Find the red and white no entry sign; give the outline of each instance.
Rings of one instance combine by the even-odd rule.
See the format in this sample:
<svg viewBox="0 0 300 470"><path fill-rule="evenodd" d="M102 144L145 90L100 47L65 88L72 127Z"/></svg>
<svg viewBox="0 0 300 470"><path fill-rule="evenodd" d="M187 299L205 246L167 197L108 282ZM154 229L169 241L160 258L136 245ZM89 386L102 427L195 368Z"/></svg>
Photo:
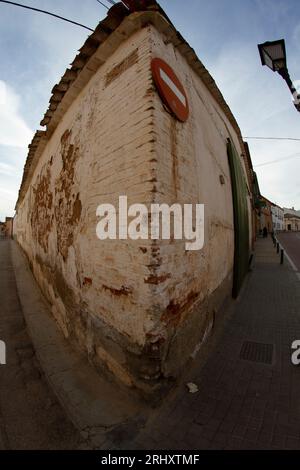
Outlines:
<svg viewBox="0 0 300 470"><path fill-rule="evenodd" d="M162 100L181 122L185 122L188 118L189 114L189 106L187 96L183 86L173 70L166 62L159 58L153 58L151 65L153 77Z"/></svg>

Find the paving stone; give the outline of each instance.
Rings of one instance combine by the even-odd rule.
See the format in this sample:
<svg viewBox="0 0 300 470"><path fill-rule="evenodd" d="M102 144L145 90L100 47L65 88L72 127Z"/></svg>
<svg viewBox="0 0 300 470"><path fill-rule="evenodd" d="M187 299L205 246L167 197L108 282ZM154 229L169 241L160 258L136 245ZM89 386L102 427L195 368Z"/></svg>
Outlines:
<svg viewBox="0 0 300 470"><path fill-rule="evenodd" d="M217 343L213 345L205 365L197 366L196 362L190 372L190 378L199 384L201 391L196 398L184 422L183 426L172 430L173 441L179 435L183 445L187 444L187 448L197 442L208 449L270 449L299 448L300 430L300 377L299 370L290 363L290 344L296 339L300 339L300 296L295 294L299 289L299 280L287 264L280 266L274 249L270 240L259 240L257 247L258 258L253 269L246 282L247 284L236 304L234 313L225 326L223 333ZM239 355L243 341L249 341L273 344L275 353L272 365L268 365L241 360ZM165 436L176 417L180 416L181 410L180 399L176 402L163 425Z"/></svg>
<svg viewBox="0 0 300 470"><path fill-rule="evenodd" d="M65 412L59 404L51 389L44 379L35 356L34 348L26 328L15 279L14 272L11 262L11 242L7 240L0 240L0 266L1 306L0 325L4 335L7 346L7 364L1 367L0 394L0 449L11 450L27 450L31 449L42 450L67 450L75 449L82 444L81 436L70 421ZM51 403L51 408L46 404Z"/></svg>
<svg viewBox="0 0 300 470"><path fill-rule="evenodd" d="M205 364L196 360L171 398L166 397L160 407L150 413L150 419L141 426L137 426L132 436L130 432L130 425L125 423L119 433L115 432L112 438L99 436L99 448L162 449L182 450L223 449L300 449L300 371L290 363L290 345L296 339L300 339L300 309L299 280L287 264L280 266L274 249L270 240L259 240L257 244L257 260L231 315L217 341L210 339L208 345L209 353ZM240 351L244 341L249 341L273 345L275 353L273 363L269 365L244 360L240 358ZM88 413L88 405L76 388L71 376L74 365L71 357L66 361L71 363L70 371L53 369L52 379L59 378L61 373L65 379L60 382L64 386L66 397L71 393L80 418L84 406L86 419L93 421L93 413ZM31 359L31 352L17 355L14 351L11 363L16 365ZM185 384L190 381L197 383L199 387L199 393L192 396L187 392ZM53 351L55 336L54 331L47 343L50 358L56 363ZM13 317L14 329L21 334L25 323ZM15 390L22 394L18 377L10 377ZM41 325L35 320L36 328L33 332L38 331ZM11 311L16 315L16 308L11 304ZM13 288L13 275L8 280ZM110 414L109 405L104 413ZM111 414L115 413L112 405Z"/></svg>

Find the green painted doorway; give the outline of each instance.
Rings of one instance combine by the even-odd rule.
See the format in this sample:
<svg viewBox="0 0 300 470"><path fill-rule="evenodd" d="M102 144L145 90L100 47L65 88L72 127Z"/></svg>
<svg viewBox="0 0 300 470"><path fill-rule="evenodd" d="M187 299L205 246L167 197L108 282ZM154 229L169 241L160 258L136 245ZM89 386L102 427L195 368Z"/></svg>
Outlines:
<svg viewBox="0 0 300 470"><path fill-rule="evenodd" d="M249 268L249 222L247 198L247 194L248 192L245 177L240 158L232 142L228 139L227 151L228 155L231 177L233 202L234 222L235 245L234 254L233 293L234 299L238 296L244 280Z"/></svg>

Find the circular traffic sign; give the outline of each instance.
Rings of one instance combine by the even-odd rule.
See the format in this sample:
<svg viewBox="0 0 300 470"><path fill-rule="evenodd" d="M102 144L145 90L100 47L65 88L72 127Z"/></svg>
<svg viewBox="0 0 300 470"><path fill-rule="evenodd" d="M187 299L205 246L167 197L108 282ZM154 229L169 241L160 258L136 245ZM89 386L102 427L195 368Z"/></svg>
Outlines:
<svg viewBox="0 0 300 470"><path fill-rule="evenodd" d="M176 116L179 121L184 122L189 118L189 105L187 96L184 88L174 71L165 61L159 58L154 58L151 63L153 77L159 93L163 101L170 110Z"/></svg>

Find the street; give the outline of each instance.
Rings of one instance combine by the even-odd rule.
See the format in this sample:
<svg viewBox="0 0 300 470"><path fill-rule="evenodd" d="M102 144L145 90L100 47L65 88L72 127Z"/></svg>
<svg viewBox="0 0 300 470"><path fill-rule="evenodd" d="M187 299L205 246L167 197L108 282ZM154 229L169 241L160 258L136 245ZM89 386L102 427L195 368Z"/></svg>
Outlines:
<svg viewBox="0 0 300 470"><path fill-rule="evenodd" d="M300 450L300 163L299 142L300 82L299 78L300 0L227 2L216 0L208 3L159 0L94 0L90 2L54 1L49 6L0 0L0 48L1 54L0 107L0 463L13 456L33 455L39 462L41 451L47 451L47 461L70 459L86 466L90 454L99 465L181 464L206 465L209 456L217 455L222 465L238 463L254 466L261 455L252 460L240 452L201 452L236 450ZM268 464L288 466L287 452L264 454Z"/></svg>
<svg viewBox="0 0 300 470"><path fill-rule="evenodd" d="M0 318L0 339L6 343L6 365L0 365L0 450L57 449L75 449L81 446L80 435L70 422L44 379L43 374L35 357L35 353L30 339L27 332L19 300L11 258L10 241L0 239L0 275L1 295Z"/></svg>
<svg viewBox="0 0 300 470"><path fill-rule="evenodd" d="M278 239L282 245L286 252L297 268L299 272L300 270L300 232L286 232L278 234Z"/></svg>
<svg viewBox="0 0 300 470"><path fill-rule="evenodd" d="M300 379L299 368L291 364L291 343L300 338L300 291L298 278L287 263L282 266L270 238L257 240L254 267L248 276L244 290L222 328L217 330L208 342L203 353L195 360L178 385L149 416L141 414L136 428L127 420L113 432L108 430L102 449L172 449L176 450L235 449L300 449L300 414L299 401ZM87 448L45 381L27 332L18 295L11 257L11 241L1 240L0 245L0 278L2 297L0 325L0 338L7 344L7 364L0 367L0 448L5 449L70 449ZM198 390L195 394L189 393L186 383L194 383ZM68 393L78 395L76 381L73 381ZM288 235L289 244L294 246L298 239ZM112 397L112 405L119 406Z"/></svg>

